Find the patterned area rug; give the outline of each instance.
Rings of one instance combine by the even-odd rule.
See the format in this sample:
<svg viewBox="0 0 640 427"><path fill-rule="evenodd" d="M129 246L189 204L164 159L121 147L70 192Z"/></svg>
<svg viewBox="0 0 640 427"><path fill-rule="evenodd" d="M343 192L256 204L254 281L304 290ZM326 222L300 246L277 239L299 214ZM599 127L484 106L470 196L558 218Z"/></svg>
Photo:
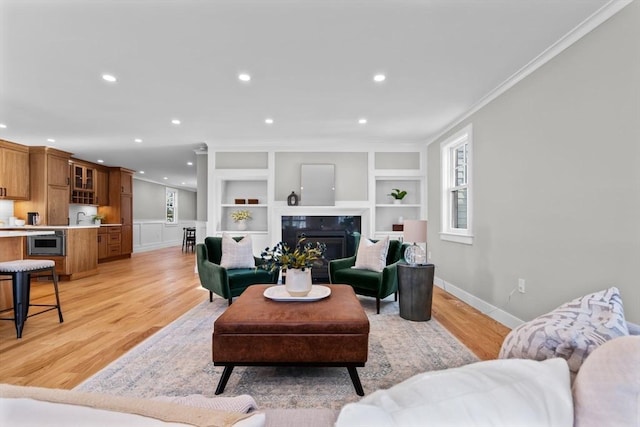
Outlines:
<svg viewBox="0 0 640 427"><path fill-rule="evenodd" d="M205 301L134 348L126 354L75 388L74 390L140 397L204 395L212 398L223 368L213 366L211 359L211 346L213 322L227 307L227 300L215 299L212 303ZM357 369L366 394L381 388L387 388L417 373L464 365L479 360L470 351L433 319L427 322L413 322L402 319L398 313L398 302L382 301L380 315L375 314L375 302L373 298L359 297L370 321L369 358L365 366ZM222 396L252 395L260 408L327 408L338 409L347 403L361 399L356 394L346 368L256 367L235 367Z"/></svg>

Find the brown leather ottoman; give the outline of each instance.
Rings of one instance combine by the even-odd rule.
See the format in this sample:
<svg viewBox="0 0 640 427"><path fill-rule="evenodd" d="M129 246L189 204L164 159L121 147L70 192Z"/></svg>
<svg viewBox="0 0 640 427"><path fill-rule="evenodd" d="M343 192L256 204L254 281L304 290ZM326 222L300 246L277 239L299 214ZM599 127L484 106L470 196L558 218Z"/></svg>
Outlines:
<svg viewBox="0 0 640 427"><path fill-rule="evenodd" d="M356 369L364 365L368 356L369 321L350 285L323 285L331 288L331 295L321 300L310 302L274 301L264 296L264 292L270 285L252 285L214 322L213 341L213 361L215 366L225 366L215 394L222 393L235 365L254 366L258 365L335 366L347 367L358 396L364 394Z"/></svg>

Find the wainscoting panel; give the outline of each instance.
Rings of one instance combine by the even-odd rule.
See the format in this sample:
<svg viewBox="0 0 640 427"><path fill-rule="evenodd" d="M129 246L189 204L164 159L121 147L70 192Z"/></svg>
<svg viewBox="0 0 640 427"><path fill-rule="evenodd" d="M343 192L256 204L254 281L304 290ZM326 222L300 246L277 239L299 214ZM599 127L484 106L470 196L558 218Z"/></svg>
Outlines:
<svg viewBox="0 0 640 427"><path fill-rule="evenodd" d="M178 224L168 224L163 221L155 220L143 221L134 221L133 228L133 249L134 253L143 252L163 248L182 245L183 231L183 227L196 227L196 221L185 221Z"/></svg>

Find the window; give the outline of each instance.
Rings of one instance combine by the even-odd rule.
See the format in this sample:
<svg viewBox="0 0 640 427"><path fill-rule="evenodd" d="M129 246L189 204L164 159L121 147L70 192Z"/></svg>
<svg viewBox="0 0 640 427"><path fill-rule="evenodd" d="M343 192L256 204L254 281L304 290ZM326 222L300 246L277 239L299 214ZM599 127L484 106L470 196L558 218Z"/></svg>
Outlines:
<svg viewBox="0 0 640 427"><path fill-rule="evenodd" d="M451 241L468 244L472 244L472 166L472 125L468 125L460 131L441 143L442 197L441 204L442 208L441 219L441 239Z"/></svg>
<svg viewBox="0 0 640 427"><path fill-rule="evenodd" d="M166 224L178 224L178 210L177 212L178 204L178 190L170 188L166 188Z"/></svg>

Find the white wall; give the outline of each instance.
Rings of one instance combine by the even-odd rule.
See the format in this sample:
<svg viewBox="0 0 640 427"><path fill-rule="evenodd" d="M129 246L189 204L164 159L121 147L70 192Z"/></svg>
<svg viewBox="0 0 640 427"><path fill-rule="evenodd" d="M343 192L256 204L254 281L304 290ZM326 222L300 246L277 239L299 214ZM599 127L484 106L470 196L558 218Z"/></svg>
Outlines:
<svg viewBox="0 0 640 427"><path fill-rule="evenodd" d="M627 319L640 323L640 290L637 267L640 254L640 80L640 2L634 2L428 147L428 190L429 246L437 275L444 283L453 285L464 294L484 301L519 319L528 320L552 309L570 299L611 286L617 286L622 293ZM474 201L475 240L472 246L442 241L438 237L440 222L440 142L468 123L473 123ZM509 295L516 286L519 277L526 279L526 293Z"/></svg>

